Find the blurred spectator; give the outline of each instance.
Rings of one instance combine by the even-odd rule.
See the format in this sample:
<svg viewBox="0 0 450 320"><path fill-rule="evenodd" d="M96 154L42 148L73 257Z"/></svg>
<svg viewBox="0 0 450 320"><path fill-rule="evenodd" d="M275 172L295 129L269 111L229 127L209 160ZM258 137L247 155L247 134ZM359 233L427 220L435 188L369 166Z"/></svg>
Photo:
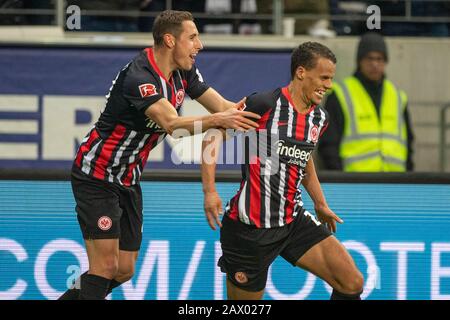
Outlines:
<svg viewBox="0 0 450 320"><path fill-rule="evenodd" d="M0 0L0 9L13 9L17 10L22 9L48 9L52 10L50 14L8 14L0 15L0 25L50 25L55 23L55 15L54 11L55 7L55 0Z"/></svg>
<svg viewBox="0 0 450 320"><path fill-rule="evenodd" d="M412 151L413 135L410 123L407 105L407 95L386 78L384 71L388 58L388 53L386 45L381 35L372 32L364 35L359 42L357 54L357 69L353 76L348 77L341 83L334 83L332 92L328 97L325 103L325 107L329 114L329 128L323 135L318 150L325 169L332 170L343 170L347 172L371 172L394 171L400 172L413 170Z"/></svg>
<svg viewBox="0 0 450 320"><path fill-rule="evenodd" d="M140 6L140 10L145 13L152 12L158 13L165 10L166 5L166 1L164 0L145 0L147 1L142 1ZM139 31L144 32L151 32L152 30L153 23L156 17L142 16L138 18L138 27Z"/></svg>
<svg viewBox="0 0 450 320"><path fill-rule="evenodd" d="M401 18L407 15L406 0L330 0L330 11L332 15L339 15L352 14L362 16L366 15L366 10L369 5L376 5L380 8L381 14L381 31L384 35L395 36L428 36L441 37L449 36L449 24L444 22L442 23L419 23L404 21L395 22L383 21L383 17L397 17ZM411 17L449 17L450 7L450 2L436 1L431 0L425 1L414 0L410 1L411 7ZM358 35L367 31L366 20L333 20L333 26L338 35Z"/></svg>
<svg viewBox="0 0 450 320"><path fill-rule="evenodd" d="M55 15L53 11L51 14L45 15L26 15L26 24L33 25L48 25L55 24ZM56 0L28 0L24 2L23 9L55 9L55 4Z"/></svg>
<svg viewBox="0 0 450 320"><path fill-rule="evenodd" d="M326 15L330 14L329 0L284 0L284 14L311 14ZM334 31L329 29L329 21L325 19L303 19L305 20L296 19L294 34L308 34L313 36L326 37L331 37L335 35ZM257 3L258 13L263 14L271 14L273 11L273 0L258 0ZM262 33L274 33L272 23L266 22L262 24Z"/></svg>
<svg viewBox="0 0 450 320"><path fill-rule="evenodd" d="M395 36L418 36L441 37L447 37L450 35L448 23L425 22L421 23L415 22L383 22L382 18L382 32L384 35ZM411 1L411 17L450 17L450 2L434 1ZM395 16L402 17L407 14L405 1L395 0L388 1L374 1L381 9L382 16Z"/></svg>
<svg viewBox="0 0 450 320"><path fill-rule="evenodd" d="M207 33L236 34L257 34L261 33L261 27L257 20L251 19L202 19L203 32ZM256 0L206 0L204 3L204 11L207 13L212 15L219 14L240 13L250 15L256 13Z"/></svg>
<svg viewBox="0 0 450 320"><path fill-rule="evenodd" d="M138 32L138 16L108 16L82 15L81 22L81 31L99 31L122 32ZM77 5L83 10L95 10L116 11L119 13L123 11L138 11L141 9L141 5L146 6L148 2L147 0L68 0L66 5Z"/></svg>
<svg viewBox="0 0 450 320"><path fill-rule="evenodd" d="M329 2L328 0L286 0L284 10L285 14L302 14L300 13L310 14L327 15L330 13ZM297 18L295 28L295 34L308 34L312 36L325 37L331 37L335 35L334 31L329 30L329 21L325 19L303 20L298 20Z"/></svg>
<svg viewBox="0 0 450 320"><path fill-rule="evenodd" d="M188 0L178 1L174 0L172 3L172 9L174 10L194 12L204 12L205 8L205 0Z"/></svg>
<svg viewBox="0 0 450 320"><path fill-rule="evenodd" d="M234 33L237 27L237 33L242 34L261 34L261 26L258 20L247 19L235 20L235 26ZM250 16L257 13L257 0L240 0L239 8L235 9L237 11L243 14Z"/></svg>
<svg viewBox="0 0 450 320"><path fill-rule="evenodd" d="M203 19L203 32L207 33L224 34L229 34L233 33L233 24L231 20L215 19ZM236 0L205 0L205 4L204 11L212 16L215 15L232 13L233 6L233 2L236 2Z"/></svg>
<svg viewBox="0 0 450 320"><path fill-rule="evenodd" d="M25 16L18 14L0 14L0 25L20 25L24 24L25 20ZM22 9L24 5L23 1L21 0L0 0L0 9Z"/></svg>
<svg viewBox="0 0 450 320"><path fill-rule="evenodd" d="M329 0L330 10L331 15L355 15L362 16L366 15L366 9L370 2L363 0ZM354 19L343 20L339 19L340 20L333 20L332 25L334 29L338 35L359 35L363 34L366 30L366 22L362 20L358 20Z"/></svg>
<svg viewBox="0 0 450 320"><path fill-rule="evenodd" d="M205 12L205 0L186 0L182 1L173 1L172 5L172 9L174 10L187 11L194 13L203 13ZM195 23L200 33L204 32L203 27L205 25L205 21L204 19L195 17ZM196 16L195 14L193 15Z"/></svg>

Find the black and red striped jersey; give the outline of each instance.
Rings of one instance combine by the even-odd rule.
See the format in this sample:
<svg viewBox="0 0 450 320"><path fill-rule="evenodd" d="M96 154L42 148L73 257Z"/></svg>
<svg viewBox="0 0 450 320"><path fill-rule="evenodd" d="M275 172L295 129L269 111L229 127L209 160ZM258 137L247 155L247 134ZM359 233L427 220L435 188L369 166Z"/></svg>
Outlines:
<svg viewBox="0 0 450 320"><path fill-rule="evenodd" d="M267 228L278 227L289 224L302 209L303 205L300 186L305 173L305 168L318 141L328 124L326 111L319 106L313 106L307 114L299 113L295 108L286 86L271 92L251 95L246 99L245 110L255 112L261 116L258 129L241 137L246 140L243 144L245 151L245 159L242 168L243 177L238 192L227 204L225 212L231 218L259 228Z"/></svg>
<svg viewBox="0 0 450 320"><path fill-rule="evenodd" d="M200 73L195 66L189 71L177 70L173 72L170 79L166 79L156 64L152 48L146 48L120 71L114 80L107 96L106 106L97 122L81 143L75 159L74 164L88 175L98 179L127 186L138 183L150 152L154 147L164 139L167 133L152 120L145 115L146 109L162 98L166 98L179 113L186 92L193 100L199 97L209 88L204 82Z"/></svg>

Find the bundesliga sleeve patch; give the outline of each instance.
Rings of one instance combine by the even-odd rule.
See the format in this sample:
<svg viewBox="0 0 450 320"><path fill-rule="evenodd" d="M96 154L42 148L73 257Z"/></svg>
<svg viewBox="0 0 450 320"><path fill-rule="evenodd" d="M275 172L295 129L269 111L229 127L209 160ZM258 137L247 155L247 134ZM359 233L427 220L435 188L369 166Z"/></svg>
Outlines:
<svg viewBox="0 0 450 320"><path fill-rule="evenodd" d="M140 85L139 86L139 90L142 98L148 97L151 96L158 94L155 85L148 83Z"/></svg>

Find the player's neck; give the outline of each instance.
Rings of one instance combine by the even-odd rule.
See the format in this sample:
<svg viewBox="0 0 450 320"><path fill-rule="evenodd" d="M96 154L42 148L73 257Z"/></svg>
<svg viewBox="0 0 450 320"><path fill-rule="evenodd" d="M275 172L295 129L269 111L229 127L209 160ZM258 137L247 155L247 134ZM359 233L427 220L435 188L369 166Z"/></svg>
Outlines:
<svg viewBox="0 0 450 320"><path fill-rule="evenodd" d="M309 112L312 105L311 104L308 100L299 86L294 84L295 83L291 82L288 87L288 90L295 108L299 113L304 114L308 113Z"/></svg>
<svg viewBox="0 0 450 320"><path fill-rule="evenodd" d="M156 64L165 77L165 79L169 80L172 76L172 72L176 69L176 65L174 64L172 59L172 55L167 52L163 49L154 47L153 49L153 53Z"/></svg>

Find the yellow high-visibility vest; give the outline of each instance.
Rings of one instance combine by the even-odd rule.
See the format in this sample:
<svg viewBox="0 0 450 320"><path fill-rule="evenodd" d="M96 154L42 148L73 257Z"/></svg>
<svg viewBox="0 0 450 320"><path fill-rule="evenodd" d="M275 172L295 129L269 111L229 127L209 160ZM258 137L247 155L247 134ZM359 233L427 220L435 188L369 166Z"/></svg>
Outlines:
<svg viewBox="0 0 450 320"><path fill-rule="evenodd" d="M407 102L407 97L405 92L398 90L389 79L383 81L382 95L379 116L371 98L359 80L352 76L347 78L341 83L333 83L333 89L341 106L345 121L343 138L340 147L340 156L343 161L343 167L345 172L406 172L407 148L407 133L404 115Z"/></svg>

